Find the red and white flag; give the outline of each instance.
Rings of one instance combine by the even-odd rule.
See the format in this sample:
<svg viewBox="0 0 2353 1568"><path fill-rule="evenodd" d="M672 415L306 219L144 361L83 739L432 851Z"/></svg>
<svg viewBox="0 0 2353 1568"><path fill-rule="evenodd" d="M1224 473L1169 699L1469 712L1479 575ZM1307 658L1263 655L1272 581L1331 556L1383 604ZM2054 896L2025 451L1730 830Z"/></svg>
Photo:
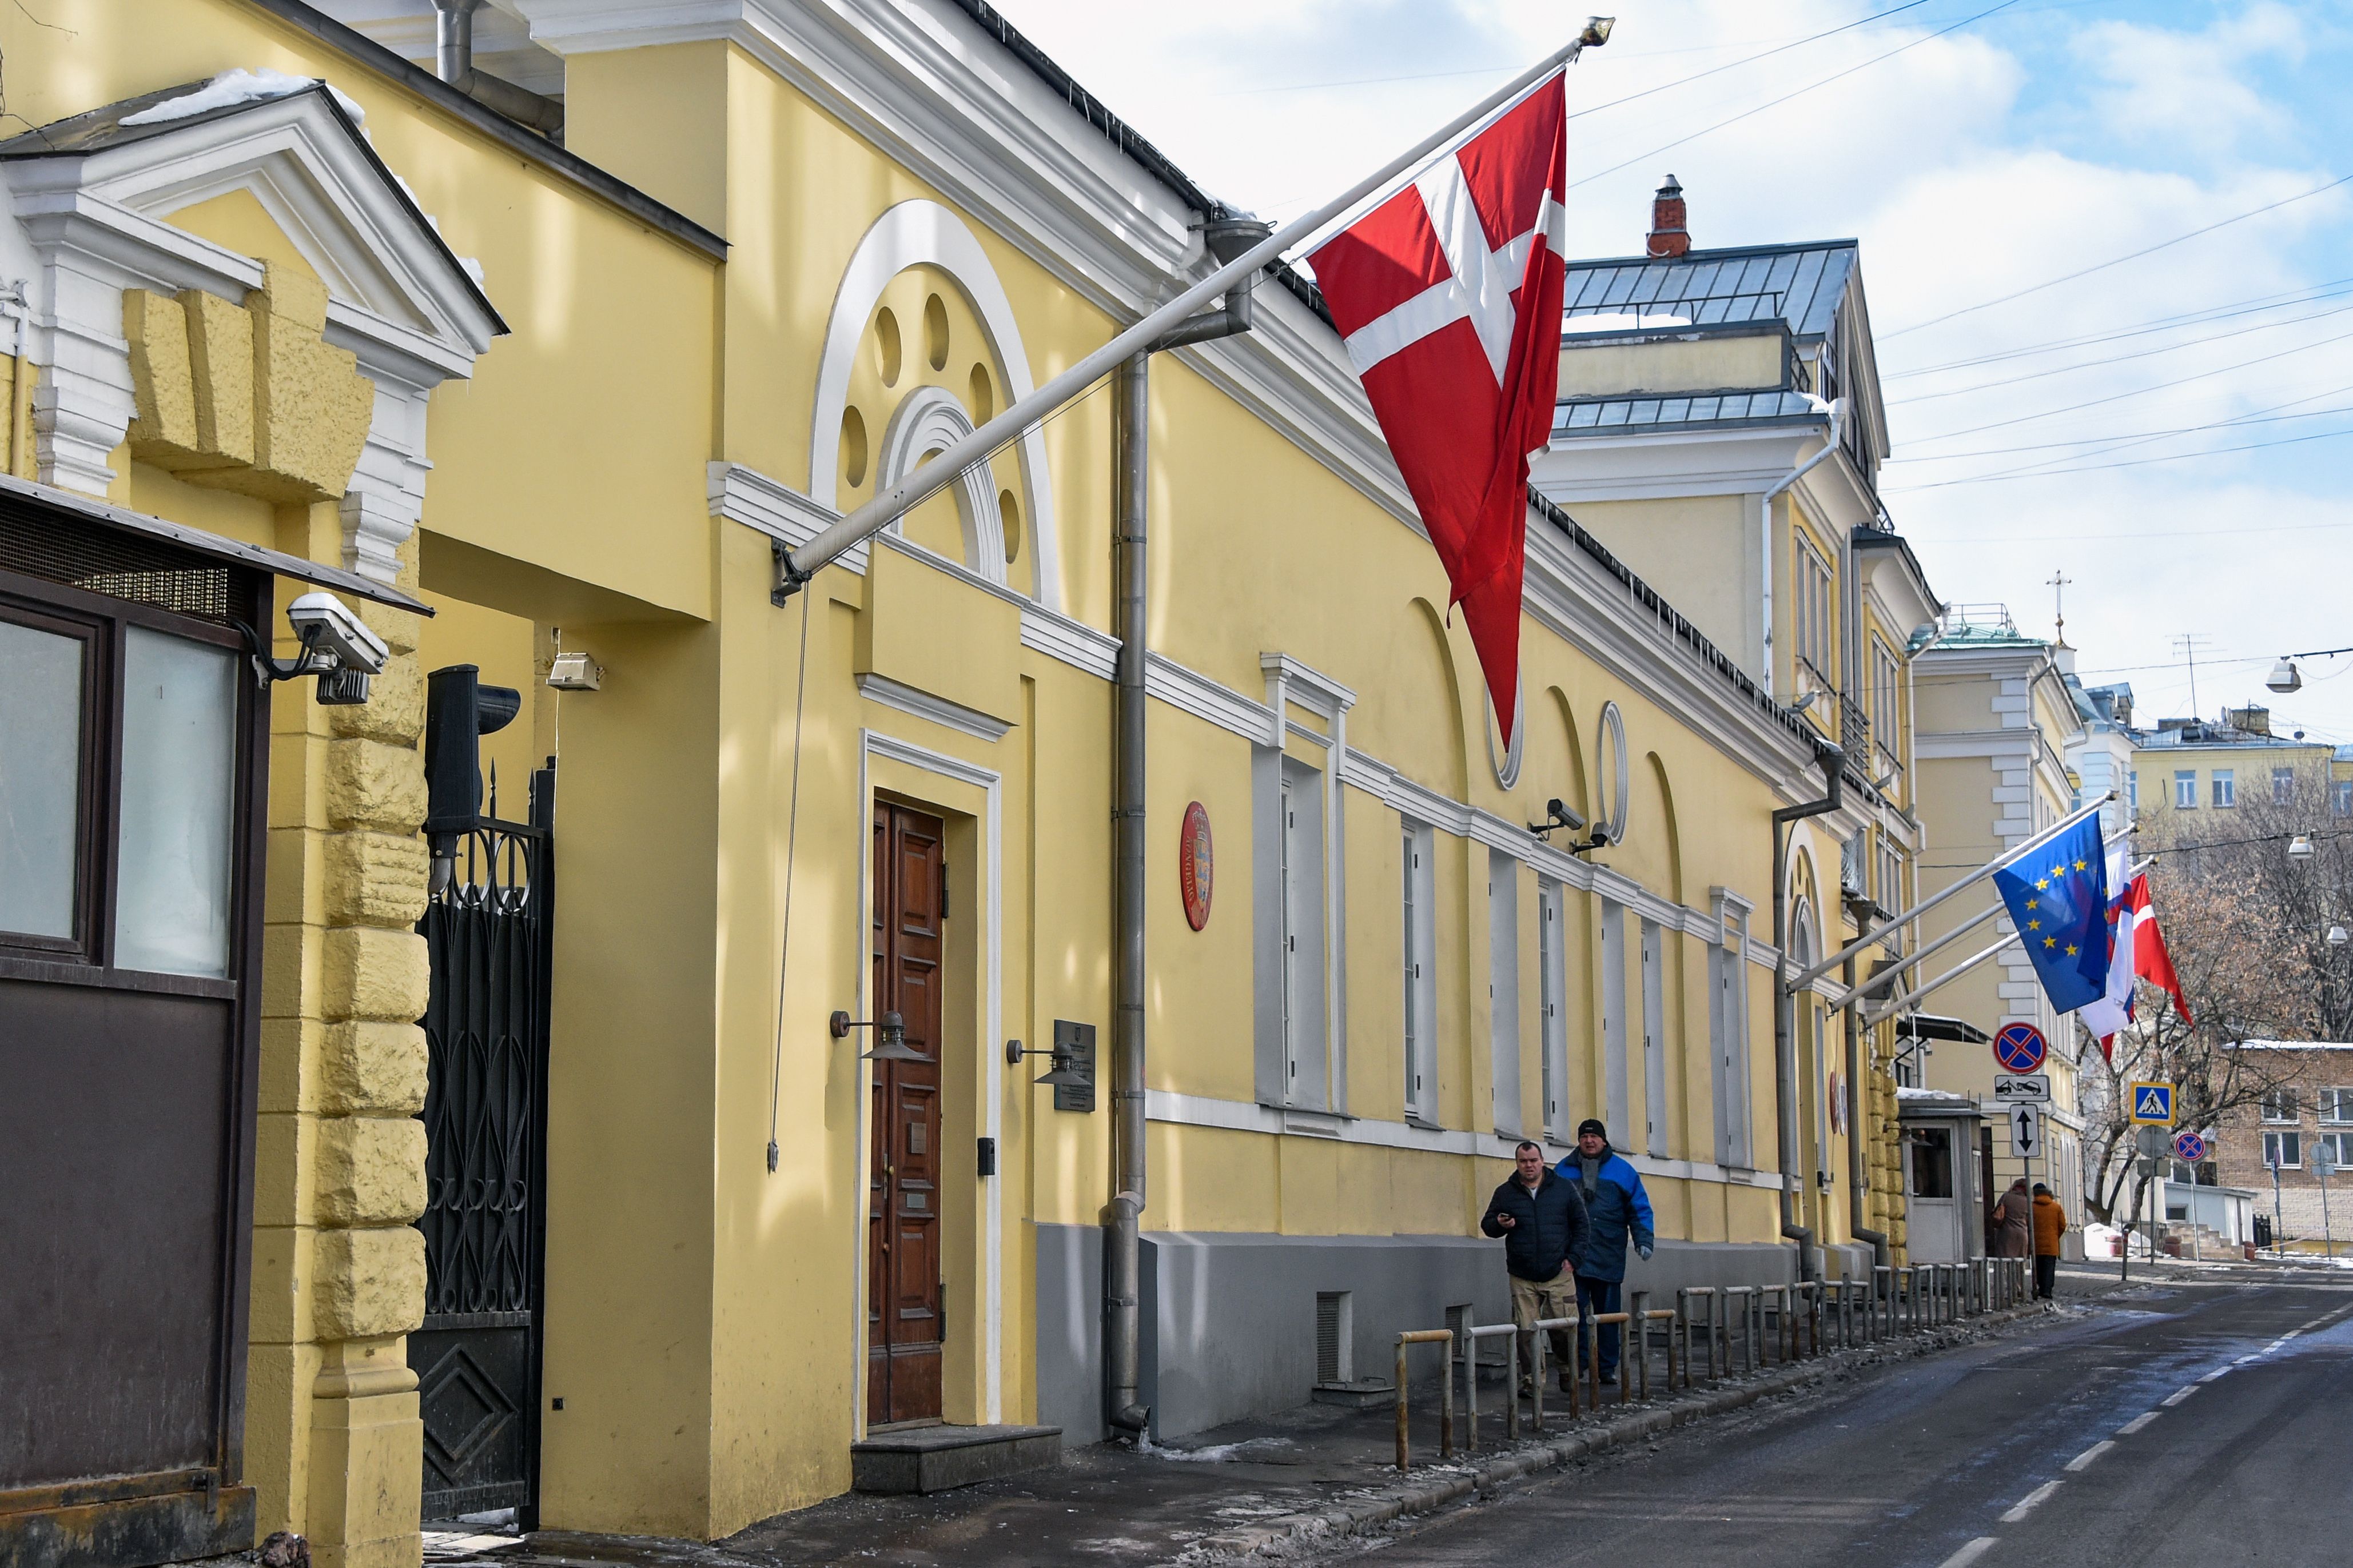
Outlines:
<svg viewBox="0 0 2353 1568"><path fill-rule="evenodd" d="M1504 736L1515 724L1529 454L1547 444L1556 399L1565 245L1565 73L1554 73L1482 131L1312 254L1314 274L1451 584L1451 603L1461 605Z"/></svg>
<svg viewBox="0 0 2353 1568"><path fill-rule="evenodd" d="M2132 879L2110 910L2114 933L2107 994L2083 1009L2080 1016L2098 1037L2105 1055L2113 1059L2113 1037L2132 1016L2132 983L2137 977L2166 990L2185 1026L2194 1023L2155 913L2146 874Z"/></svg>

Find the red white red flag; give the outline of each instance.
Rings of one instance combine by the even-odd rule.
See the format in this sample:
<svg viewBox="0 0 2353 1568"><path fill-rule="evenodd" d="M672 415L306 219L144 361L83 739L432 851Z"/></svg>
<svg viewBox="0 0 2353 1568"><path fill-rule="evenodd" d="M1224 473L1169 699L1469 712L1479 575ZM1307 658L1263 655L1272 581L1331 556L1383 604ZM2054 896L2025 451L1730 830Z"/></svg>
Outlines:
<svg viewBox="0 0 2353 1568"><path fill-rule="evenodd" d="M1451 584L1451 604L1461 604L1504 736L1513 732L1516 711L1528 455L1547 443L1556 395L1565 244L1565 73L1555 73L1466 142L1312 254L1314 274Z"/></svg>
<svg viewBox="0 0 2353 1568"><path fill-rule="evenodd" d="M2185 1026L2194 1023L2155 913L2146 874L2132 879L2112 906L2110 917L2114 929L2108 994L2082 1010L2083 1019L2099 1037L2104 1054L2112 1059L2113 1035L2131 1017L2131 985L2134 979L2144 980L2166 991Z"/></svg>

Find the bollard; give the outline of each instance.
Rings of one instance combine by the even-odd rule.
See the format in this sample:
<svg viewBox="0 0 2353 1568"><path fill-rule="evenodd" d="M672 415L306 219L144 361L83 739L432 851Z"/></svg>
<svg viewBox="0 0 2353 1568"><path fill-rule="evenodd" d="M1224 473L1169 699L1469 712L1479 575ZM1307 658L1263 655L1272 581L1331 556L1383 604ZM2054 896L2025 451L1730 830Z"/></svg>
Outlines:
<svg viewBox="0 0 2353 1568"><path fill-rule="evenodd" d="M1719 1342L1725 1328L1724 1298L1712 1288L1708 1293L1708 1374L1712 1384L1720 1381ZM1728 1362L1728 1346L1724 1346L1725 1361Z"/></svg>
<svg viewBox="0 0 2353 1568"><path fill-rule="evenodd" d="M1647 1403L1651 1395L1651 1384L1648 1337L1650 1291L1639 1290L1627 1293L1628 1324L1624 1331L1628 1342L1622 1349L1639 1357L1634 1377L1640 1398ZM1626 1363L1621 1353L1621 1375Z"/></svg>
<svg viewBox="0 0 2353 1568"><path fill-rule="evenodd" d="M1816 1281L1810 1287L1807 1321L1810 1355L1818 1359L1823 1352L1823 1334L1826 1305L1825 1282Z"/></svg>
<svg viewBox="0 0 2353 1568"><path fill-rule="evenodd" d="M1732 1355L1733 1307L1738 1306L1738 1342L1741 1353L1740 1371L1745 1376L1755 1372L1754 1353L1751 1348L1750 1331L1755 1288L1745 1286L1726 1287L1724 1293L1724 1312L1725 1335L1725 1367L1728 1374L1732 1370Z"/></svg>
<svg viewBox="0 0 2353 1568"><path fill-rule="evenodd" d="M1511 1323L1482 1326L1465 1325L1464 1344L1466 1436L1465 1451L1475 1453L1479 1446L1478 1370L1478 1342L1500 1336L1505 1340L1507 1376L1506 1436L1516 1438L1517 1395L1516 1391L1517 1328Z"/></svg>
<svg viewBox="0 0 2353 1568"><path fill-rule="evenodd" d="M1543 1397L1545 1387L1545 1347L1551 1331L1567 1330L1573 1348L1579 1346L1578 1316L1572 1314L1562 1318L1537 1320L1535 1325L1535 1374L1533 1380L1534 1401L1533 1407L1536 1432L1543 1432ZM1573 1418L1578 1414L1577 1385L1580 1374L1578 1364L1581 1350L1574 1348L1567 1370L1568 1415Z"/></svg>
<svg viewBox="0 0 2353 1568"><path fill-rule="evenodd" d="M1678 1315L1673 1309L1653 1309L1645 1315L1651 1321L1663 1321L1667 1328L1665 1351L1666 1369L1665 1388L1671 1395L1676 1385L1676 1321ZM1647 1347L1648 1323L1641 1324ZM1643 1397L1650 1397L1646 1387Z"/></svg>
<svg viewBox="0 0 2353 1568"><path fill-rule="evenodd" d="M1631 1313L1621 1311L1592 1314L1591 1321L1595 1326L1593 1373L1593 1409L1598 1415L1601 1407L1599 1361L1599 1328L1615 1323L1621 1327L1621 1354L1618 1375L1619 1405L1628 1403L1632 1396L1629 1370L1629 1351L1634 1348L1624 1342L1631 1335L1627 1327L1632 1321Z"/></svg>
<svg viewBox="0 0 2353 1568"><path fill-rule="evenodd" d="M1872 1295L1867 1303L1871 1312L1871 1339L1875 1342L1883 1338L1880 1325L1883 1308L1887 1311L1891 1332L1893 1321L1894 1268L1890 1266L1875 1266L1872 1272Z"/></svg>
<svg viewBox="0 0 2353 1568"><path fill-rule="evenodd" d="M1419 1343L1440 1343L1449 1347L1441 1363L1440 1437L1440 1459L1452 1458L1452 1406L1451 1378L1453 1333L1448 1329L1403 1331L1398 1337L1396 1357L1396 1466L1401 1472L1409 1468L1409 1425L1408 1354L1409 1346Z"/></svg>

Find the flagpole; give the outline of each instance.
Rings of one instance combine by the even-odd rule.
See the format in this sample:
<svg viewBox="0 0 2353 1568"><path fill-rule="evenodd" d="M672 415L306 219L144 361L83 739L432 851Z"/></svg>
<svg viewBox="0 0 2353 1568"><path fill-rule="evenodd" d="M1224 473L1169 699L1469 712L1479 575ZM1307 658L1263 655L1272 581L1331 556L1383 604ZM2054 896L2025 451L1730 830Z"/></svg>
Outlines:
<svg viewBox="0 0 2353 1568"><path fill-rule="evenodd" d="M1452 141L1556 69L1575 62L1584 49L1606 42L1611 18L1592 17L1575 41L1554 51L1336 198L1284 226L1130 326L1096 350L781 558L774 598L780 603L828 564L1014 441L1208 301L1262 268L1400 175L1419 166Z"/></svg>
<svg viewBox="0 0 2353 1568"><path fill-rule="evenodd" d="M2014 931L1961 963L1945 974L1909 992L1860 1019L1863 1027L1875 1026L2021 940L2021 933ZM2154 863L2153 857L2144 859L2128 871L2126 879L2140 874ZM1834 1012L1854 999L1866 986L1859 986L1829 1010Z"/></svg>
<svg viewBox="0 0 2353 1568"><path fill-rule="evenodd" d="M2117 796L2113 789L2025 842L2002 853L1991 861L1907 910L1892 917L1881 927L1789 980L1791 991L1802 988L1867 949L1883 942L1885 930L1908 924L1974 884L2052 840L2091 816Z"/></svg>
<svg viewBox="0 0 2353 1568"><path fill-rule="evenodd" d="M1899 958L1827 1005L1830 1012L1838 1012L1871 991L1887 989L1894 978L1957 942L1971 931L2000 913L2006 906L1998 899L1983 910L1908 955ZM2104 842L2104 848L2112 847L2129 835L2129 830ZM1883 932L1899 922L1892 921L1878 929Z"/></svg>

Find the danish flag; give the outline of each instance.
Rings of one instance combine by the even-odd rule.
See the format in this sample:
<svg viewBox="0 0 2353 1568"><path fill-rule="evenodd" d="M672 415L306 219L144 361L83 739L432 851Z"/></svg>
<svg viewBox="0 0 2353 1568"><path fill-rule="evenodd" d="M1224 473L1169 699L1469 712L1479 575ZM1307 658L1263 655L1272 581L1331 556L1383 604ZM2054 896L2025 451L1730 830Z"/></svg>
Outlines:
<svg viewBox="0 0 2353 1568"><path fill-rule="evenodd" d="M1451 584L1450 605L1460 603L1504 736L1515 724L1529 454L1547 444L1556 395L1565 247L1565 73L1553 73L1482 131L1312 254L1316 279Z"/></svg>

